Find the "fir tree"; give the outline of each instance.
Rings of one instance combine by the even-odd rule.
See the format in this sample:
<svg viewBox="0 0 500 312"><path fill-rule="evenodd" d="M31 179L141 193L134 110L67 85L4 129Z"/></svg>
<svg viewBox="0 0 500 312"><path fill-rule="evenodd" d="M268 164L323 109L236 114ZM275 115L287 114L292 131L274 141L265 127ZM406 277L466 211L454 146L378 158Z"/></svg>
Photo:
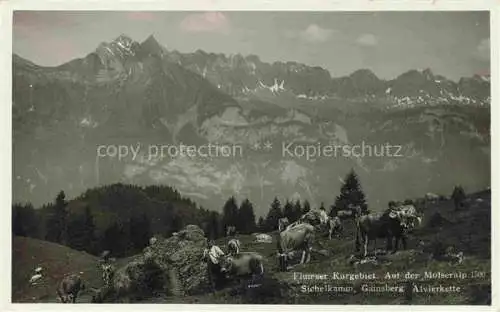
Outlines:
<svg viewBox="0 0 500 312"><path fill-rule="evenodd" d="M335 204L336 209L341 210L346 210L358 206L361 208L362 212L366 212L367 208L365 197L360 184L358 177L354 171L355 170L351 170L345 179L340 191L340 195L336 197Z"/></svg>
<svg viewBox="0 0 500 312"><path fill-rule="evenodd" d="M302 208L300 200L296 200L296 201L293 206L293 211L292 218L288 220L291 222L294 222L298 220L301 217L302 213Z"/></svg>
<svg viewBox="0 0 500 312"><path fill-rule="evenodd" d="M95 236L95 227L94 218L92 214L89 206L86 206L85 209L84 213L83 222L85 230L84 233L84 242L85 250L90 252L92 253L95 249L95 242L94 244Z"/></svg>
<svg viewBox="0 0 500 312"><path fill-rule="evenodd" d="M50 241L63 244L66 240L67 214L66 208L67 204L64 191L60 191L57 196L50 216L47 222L47 234L46 239Z"/></svg>
<svg viewBox="0 0 500 312"><path fill-rule="evenodd" d="M226 232L227 228L227 226L234 226L238 225L238 206L235 198L233 196L228 199L224 205L223 210L223 215L222 220L224 232Z"/></svg>
<svg viewBox="0 0 500 312"><path fill-rule="evenodd" d="M265 225L265 221L263 217L261 216L260 215L258 222L257 227L258 225L258 230L261 231L265 231L266 226Z"/></svg>
<svg viewBox="0 0 500 312"><path fill-rule="evenodd" d="M288 200L287 200L284 206L283 211L283 216L287 218L290 222L294 222L291 220L294 220L294 208L292 203Z"/></svg>
<svg viewBox="0 0 500 312"><path fill-rule="evenodd" d="M240 222L239 226L239 230L241 233L248 234L254 231L256 226L255 221L255 214L254 212L252 203L247 199L245 199L242 203L240 208L239 211L239 218Z"/></svg>
<svg viewBox="0 0 500 312"><path fill-rule="evenodd" d="M283 213L281 209L281 204L279 200L275 197L275 198L272 203L269 211L266 217L265 222L266 226L266 230L271 231L275 229L276 229L278 222L279 219L283 217Z"/></svg>
<svg viewBox="0 0 500 312"><path fill-rule="evenodd" d="M37 237L38 233L38 222L36 213L34 207L29 203L25 204L14 204L12 207L12 231L13 235L33 237Z"/></svg>
<svg viewBox="0 0 500 312"><path fill-rule="evenodd" d="M305 199L302 211L302 214L305 214L311 210L310 203L306 200Z"/></svg>
<svg viewBox="0 0 500 312"><path fill-rule="evenodd" d="M211 239L216 239L222 236L222 233L220 223L219 215L216 211L211 211L209 217L209 223L208 228L209 228L208 232L209 232L207 236Z"/></svg>

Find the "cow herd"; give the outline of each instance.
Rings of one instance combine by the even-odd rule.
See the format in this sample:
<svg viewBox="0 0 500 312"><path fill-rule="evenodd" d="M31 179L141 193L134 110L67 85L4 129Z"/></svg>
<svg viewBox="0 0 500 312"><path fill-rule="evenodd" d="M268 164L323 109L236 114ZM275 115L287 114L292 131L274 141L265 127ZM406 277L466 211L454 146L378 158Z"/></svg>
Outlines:
<svg viewBox="0 0 500 312"><path fill-rule="evenodd" d="M335 216L329 217L323 209L315 210L311 210L299 218L296 222L289 224L288 219L284 218L279 219L278 224L279 235L278 252L280 270L284 271L288 269L287 261L290 255L298 251L302 253L300 264L309 262L312 249L312 245L317 231L327 230L330 240L334 233L340 234L343 229L342 220L349 219L354 220L355 226L355 248L358 253L362 244L363 246L363 257L368 256L368 244L371 240L374 244L374 252L377 252L376 239L385 238L387 243L387 251L391 250L396 253L400 240L404 248L406 248L406 235L416 227L420 225L422 221L422 217L417 211L414 205L410 204L405 204L398 205L394 203L386 211L371 213L364 213L359 206L352 206L350 209L338 211ZM394 249L392 244L394 240Z"/></svg>
<svg viewBox="0 0 500 312"><path fill-rule="evenodd" d="M355 226L355 251L359 253L362 245L362 253L365 258L368 254L368 248L369 242L373 242L375 256L377 252L377 239L386 239L386 245L387 251L397 252L400 242L406 250L406 237L413 229L421 224L422 218L413 204L392 203L386 211L370 213L363 212L360 206L352 206L347 210L338 211L336 216L329 216L323 208L311 210L301 216L297 221L290 223L288 218L279 218L277 226L278 231L277 250L278 261L280 271L287 271L289 267L288 260L298 253L300 257L300 264L306 263L310 261L313 244L318 234L327 233L330 240L336 235L340 235L343 231L345 219L353 219ZM264 271L259 269L261 256L239 258L240 246L238 239L230 239L227 248L230 255L226 256L222 254L220 260L236 272L254 274ZM231 271L219 266L220 272L226 273ZM255 261L254 266L249 262Z"/></svg>
<svg viewBox="0 0 500 312"><path fill-rule="evenodd" d="M373 242L375 256L377 251L376 244L377 239L386 239L388 251L396 252L400 241L406 249L406 235L414 228L421 224L422 218L412 204L400 205L392 204L385 212L363 213L359 206L343 211L338 211L335 216L329 216L323 208L310 210L291 224L287 218L279 218L278 225L277 252L279 271L285 271L289 269L288 261L296 255L301 255L300 261L301 265L310 261L313 244L318 234L328 235L329 239L342 233L346 216L353 220L355 225L355 249L358 253L363 246L362 255L367 257L369 242ZM229 279L239 280L245 277L251 277L252 283L264 274L264 259L258 252L242 251L240 241L234 237L236 231L234 227L230 226L225 234L233 236L227 243L227 252L225 252L212 241L207 241L207 247L203 252L201 259L207 263L208 277L213 291L219 288L223 283ZM75 302L79 291L86 287L79 275L69 275L62 280L57 289L57 294L62 302ZM108 260L109 255L103 255L104 262L101 266L103 283L109 287L114 279L114 267ZM154 244L155 240L149 243Z"/></svg>

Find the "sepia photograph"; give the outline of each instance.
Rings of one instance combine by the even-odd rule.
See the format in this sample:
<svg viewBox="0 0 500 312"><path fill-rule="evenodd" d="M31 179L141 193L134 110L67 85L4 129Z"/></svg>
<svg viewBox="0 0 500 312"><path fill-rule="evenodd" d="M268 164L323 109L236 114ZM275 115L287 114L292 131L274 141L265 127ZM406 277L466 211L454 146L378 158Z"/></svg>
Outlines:
<svg viewBox="0 0 500 312"><path fill-rule="evenodd" d="M12 14L12 92L10 105L12 113L11 292L11 303L91 303L359 305L492 305L491 150L490 121L491 88L490 11L168 11L14 10Z"/></svg>

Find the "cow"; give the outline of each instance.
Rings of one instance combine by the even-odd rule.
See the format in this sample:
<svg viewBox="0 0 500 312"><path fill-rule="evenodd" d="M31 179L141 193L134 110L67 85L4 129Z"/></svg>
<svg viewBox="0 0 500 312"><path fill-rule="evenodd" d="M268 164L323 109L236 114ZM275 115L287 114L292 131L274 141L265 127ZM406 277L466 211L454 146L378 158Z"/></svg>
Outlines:
<svg viewBox="0 0 500 312"><path fill-rule="evenodd" d="M155 237L151 237L149 241L149 245L152 246L156 243L158 239Z"/></svg>
<svg viewBox="0 0 500 312"><path fill-rule="evenodd" d="M325 211L321 209L314 209L301 216L299 219L300 222L305 222L310 224L314 226L320 226L318 227L326 226L329 218Z"/></svg>
<svg viewBox="0 0 500 312"><path fill-rule="evenodd" d="M418 213L414 205L400 205L389 210L393 212L394 213L396 213L401 220L405 227L406 226L409 230L413 229L421 224L422 218Z"/></svg>
<svg viewBox="0 0 500 312"><path fill-rule="evenodd" d="M261 277L264 273L263 258L260 254L253 252L242 252L236 256L228 256L224 257L221 261L221 273L225 275L230 278L235 278L239 279L243 277L251 276L253 283L257 277Z"/></svg>
<svg viewBox="0 0 500 312"><path fill-rule="evenodd" d="M310 255L312 248L312 244L314 240L314 227L307 223L301 223L303 224L298 224L291 228L288 228L284 231L279 234L278 245L278 254L280 266L280 271L286 271L289 254L290 252L295 251L302 250L302 255L300 263L308 263L310 260Z"/></svg>
<svg viewBox="0 0 500 312"><path fill-rule="evenodd" d="M272 243L272 237L270 235L261 233L257 233L256 235L255 233L255 241L261 243Z"/></svg>
<svg viewBox="0 0 500 312"><path fill-rule="evenodd" d="M226 227L226 235L227 237L232 236L234 236L236 233L236 227L232 225Z"/></svg>
<svg viewBox="0 0 500 312"><path fill-rule="evenodd" d="M93 303L112 302L121 301L129 302L135 286L136 286L129 272L126 267L123 267L117 271L111 283L99 289L92 289L94 292L91 301Z"/></svg>
<svg viewBox="0 0 500 312"><path fill-rule="evenodd" d="M462 186L456 186L453 190L453 192L451 196L453 199L455 210L459 210L459 209L463 208L465 199L466 199L466 195L464 190Z"/></svg>
<svg viewBox="0 0 500 312"><path fill-rule="evenodd" d="M31 276L30 280L29 281L30 285L32 285L32 286L37 284L37 282L43 278L42 272L42 268L41 267L37 267L34 272L35 274Z"/></svg>
<svg viewBox="0 0 500 312"><path fill-rule="evenodd" d="M220 273L220 263L221 259L225 256L224 252L216 245L215 245L213 241L209 241L205 250L202 257L202 261L207 262L207 267L209 280L212 287L212 291L214 291L221 285L222 279Z"/></svg>
<svg viewBox="0 0 500 312"><path fill-rule="evenodd" d="M428 201L438 201L440 198L440 196L436 194L432 193L431 194L430 192L425 194L425 199Z"/></svg>
<svg viewBox="0 0 500 312"><path fill-rule="evenodd" d="M337 217L329 218L328 222L329 238L331 240L334 233L341 234L339 233L343 230L342 223L339 217L335 216Z"/></svg>
<svg viewBox="0 0 500 312"><path fill-rule="evenodd" d="M108 250L106 250L102 252L100 257L102 261L107 262L109 260L111 252Z"/></svg>
<svg viewBox="0 0 500 312"><path fill-rule="evenodd" d="M58 297L62 303L70 303L68 302L76 303L77 296L80 291L85 289L85 285L82 279L79 275L75 274L71 274L64 277L59 284L56 291Z"/></svg>
<svg viewBox="0 0 500 312"><path fill-rule="evenodd" d="M397 252L399 240L401 240L403 244L403 248L406 249L406 225L402 220L399 214L392 211L385 211L383 212L373 213L365 215L362 215L358 218L356 226L356 236L355 243L356 251L359 251L360 247L360 240L362 240L364 247L364 257L367 256L368 241L373 240L375 245L375 254L376 252L376 238L387 238L387 250L392 249L392 241L395 237L395 246L393 252Z"/></svg>
<svg viewBox="0 0 500 312"><path fill-rule="evenodd" d="M337 210L336 216L341 219L354 219L355 217L355 212L352 210L339 210L338 212Z"/></svg>
<svg viewBox="0 0 500 312"><path fill-rule="evenodd" d="M30 285L37 285L37 282L43 277L42 274L35 274L32 276L31 277L29 281Z"/></svg>
<svg viewBox="0 0 500 312"><path fill-rule="evenodd" d="M285 217L284 218L280 218L278 221L278 231L281 232L286 229L287 226L290 225L289 219Z"/></svg>
<svg viewBox="0 0 500 312"><path fill-rule="evenodd" d="M238 239L231 239L228 243L227 247L228 249L228 253L233 256L238 255L240 252L240 247L241 249L240 242Z"/></svg>
<svg viewBox="0 0 500 312"><path fill-rule="evenodd" d="M299 219L299 220L296 221L290 224L285 228L287 229L291 229L303 223L303 221Z"/></svg>
<svg viewBox="0 0 500 312"><path fill-rule="evenodd" d="M114 276L115 272L115 268L112 264L106 263L101 266L102 270L102 277L104 284L106 287L110 287L112 283Z"/></svg>

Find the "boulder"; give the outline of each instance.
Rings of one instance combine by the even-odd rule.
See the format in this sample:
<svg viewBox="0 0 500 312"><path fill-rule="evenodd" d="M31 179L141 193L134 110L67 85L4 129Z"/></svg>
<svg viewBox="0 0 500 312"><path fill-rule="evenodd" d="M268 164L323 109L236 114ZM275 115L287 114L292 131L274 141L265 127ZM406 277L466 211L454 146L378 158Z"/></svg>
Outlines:
<svg viewBox="0 0 500 312"><path fill-rule="evenodd" d="M174 236L167 238L158 237L154 244L146 247L141 255L117 270L111 289L102 290L99 296L99 302L115 302L124 297L131 299L138 300L157 295L169 296L173 295L178 296L204 293L210 289L207 277L207 264L201 261L203 251L208 245L203 231L197 225L188 225Z"/></svg>
<svg viewBox="0 0 500 312"><path fill-rule="evenodd" d="M207 290L209 286L207 278L207 264L201 261L203 250L207 247L207 242L202 229L195 225L187 225L183 230L179 231L176 235L166 239L159 239L154 246L150 246L145 249L145 253L166 268L169 277L169 281L171 285L175 286L172 292L177 295L202 293Z"/></svg>

